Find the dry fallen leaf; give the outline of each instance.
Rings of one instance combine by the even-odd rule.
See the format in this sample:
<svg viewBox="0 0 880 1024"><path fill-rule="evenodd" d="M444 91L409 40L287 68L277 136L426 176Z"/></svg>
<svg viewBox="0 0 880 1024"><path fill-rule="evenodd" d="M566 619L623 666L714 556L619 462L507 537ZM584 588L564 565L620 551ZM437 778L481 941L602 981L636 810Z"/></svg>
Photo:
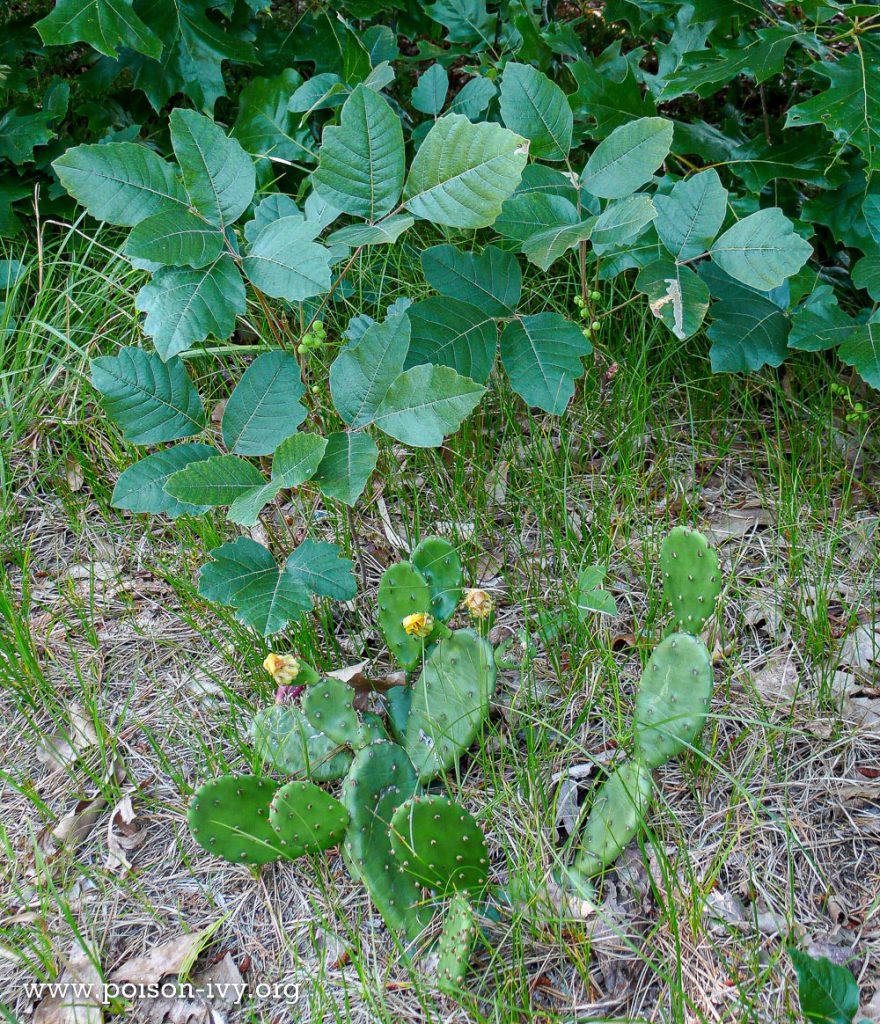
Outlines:
<svg viewBox="0 0 880 1024"><path fill-rule="evenodd" d="M84 473L80 464L72 455L68 455L66 460L65 473L68 486L71 492L75 493L82 489L84 482Z"/></svg>
<svg viewBox="0 0 880 1024"><path fill-rule="evenodd" d="M68 725L61 728L51 736L45 737L42 744L36 751L37 760L43 765L54 768L62 768L76 760L81 751L96 744L99 738L93 720L78 703L71 703L68 709Z"/></svg>
<svg viewBox="0 0 880 1024"><path fill-rule="evenodd" d="M494 465L492 469L487 473L485 480L485 487L488 494L494 503L498 505L503 505L506 498L508 486L509 461L503 460Z"/></svg>
<svg viewBox="0 0 880 1024"><path fill-rule="evenodd" d="M757 672L752 675L752 684L765 705L772 709L790 705L797 695L799 688L799 671L790 658L784 656L771 659Z"/></svg>
<svg viewBox="0 0 880 1024"><path fill-rule="evenodd" d="M140 826L135 824L136 815L132 805L131 795L129 792L118 802L111 812L107 830L108 854L105 867L112 872L123 874L131 870L131 863L126 855L143 844L147 834Z"/></svg>
<svg viewBox="0 0 880 1024"><path fill-rule="evenodd" d="M100 1024L103 1019L102 1001L102 978L91 958L78 944L73 944L63 972L55 981L58 986L71 986L60 995L51 995L41 1001L34 1011L33 1024ZM73 991L74 984L78 988Z"/></svg>
<svg viewBox="0 0 880 1024"><path fill-rule="evenodd" d="M131 982L139 984L151 984L159 982L165 975L178 975L185 965L194 959L203 942L214 929L213 924L196 932L182 934L156 946L145 954L131 958L111 973L110 980L114 982Z"/></svg>
<svg viewBox="0 0 880 1024"><path fill-rule="evenodd" d="M718 516L702 530L711 545L720 545L729 540L747 536L758 526L772 525L775 521L775 515L771 510L760 508L736 509Z"/></svg>
<svg viewBox="0 0 880 1024"><path fill-rule="evenodd" d="M104 796L99 793L95 797L79 801L73 809L65 815L51 828L45 829L40 833L39 844L45 858L49 860L56 857L63 847L71 848L86 838L96 823L107 802ZM125 770L121 760L116 757L104 781L109 783L112 778L119 785L125 777Z"/></svg>
<svg viewBox="0 0 880 1024"><path fill-rule="evenodd" d="M880 630L875 630L872 624L863 624L847 637L842 645L839 660L841 664L857 670L868 671L880 662Z"/></svg>

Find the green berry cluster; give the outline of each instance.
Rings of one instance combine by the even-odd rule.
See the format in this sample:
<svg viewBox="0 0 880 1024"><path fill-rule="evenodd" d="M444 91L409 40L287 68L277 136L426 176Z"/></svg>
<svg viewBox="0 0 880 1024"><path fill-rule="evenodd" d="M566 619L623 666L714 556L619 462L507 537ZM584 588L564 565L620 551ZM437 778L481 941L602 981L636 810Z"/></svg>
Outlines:
<svg viewBox="0 0 880 1024"><path fill-rule="evenodd" d="M579 308L579 315L582 320L585 320L592 316L591 308L584 301L582 297L576 296L573 303ZM600 329L601 325L600 321L595 319L582 329L582 333L587 339L591 338L592 334ZM595 303L602 299L601 291L593 291L589 292L589 299L591 303Z"/></svg>
<svg viewBox="0 0 880 1024"><path fill-rule="evenodd" d="M868 419L868 413L862 402L853 402L851 392L848 386L835 383L831 383L831 392L842 399L849 408L849 411L845 415L845 422L860 422Z"/></svg>
<svg viewBox="0 0 880 1024"><path fill-rule="evenodd" d="M323 321L317 319L309 330L303 335L296 351L301 355L305 355L322 348L326 341L326 333Z"/></svg>

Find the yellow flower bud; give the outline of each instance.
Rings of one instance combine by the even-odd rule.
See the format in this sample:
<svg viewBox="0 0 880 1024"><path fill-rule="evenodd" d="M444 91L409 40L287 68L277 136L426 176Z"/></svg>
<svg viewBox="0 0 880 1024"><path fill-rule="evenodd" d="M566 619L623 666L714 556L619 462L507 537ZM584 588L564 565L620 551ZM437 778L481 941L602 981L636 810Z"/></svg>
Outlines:
<svg viewBox="0 0 880 1024"><path fill-rule="evenodd" d="M491 596L485 590L474 588L466 589L463 601L463 605L474 619L484 620L491 614L494 608L494 602Z"/></svg>
<svg viewBox="0 0 880 1024"><path fill-rule="evenodd" d="M402 621L403 628L408 635L423 638L428 637L434 628L434 620L431 615L423 612L409 614Z"/></svg>
<svg viewBox="0 0 880 1024"><path fill-rule="evenodd" d="M263 666L279 686L288 685L296 679L300 671L300 662L291 654L279 655L271 652L263 662Z"/></svg>

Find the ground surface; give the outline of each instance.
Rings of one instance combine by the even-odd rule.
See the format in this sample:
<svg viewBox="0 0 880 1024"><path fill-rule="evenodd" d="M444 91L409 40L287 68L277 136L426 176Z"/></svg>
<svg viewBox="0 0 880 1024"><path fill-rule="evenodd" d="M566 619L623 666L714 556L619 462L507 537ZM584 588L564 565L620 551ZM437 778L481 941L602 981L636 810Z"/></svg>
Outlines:
<svg viewBox="0 0 880 1024"><path fill-rule="evenodd" d="M459 545L471 581L492 590L499 605L495 638L512 637L524 663L505 675L483 746L462 763L457 791L488 833L495 882L515 882L526 900L485 925L489 943L478 954L460 1005L435 992L430 973L408 973L362 890L351 884L335 851L314 863L270 865L259 878L203 854L186 832L185 811L191 790L215 772L254 766L246 731L254 710L272 700L270 681L259 666L269 647L195 595L197 565L228 529L220 519L176 523L118 513L108 506L112 485L132 456L95 404L85 370L88 357L137 340L131 290L138 277L98 246L72 236L48 241L41 261L27 251L28 287L10 307L19 329L0 337L4 451L0 747L3 755L0 987L11 1019L27 1019L33 1003L24 985L94 961L106 973L184 933L214 928L191 974L302 984L295 1006L273 993L243 1009L214 1003L223 1020L561 1020L773 1022L799 1019L788 943L851 965L871 1019L880 999L880 629L878 554L880 458L873 421L846 422L847 402L829 392L831 374L814 356L753 379L710 377L701 340L679 347L627 305L605 320L595 362L563 418L531 417L499 380L488 405L442 451L417 454L386 446L374 484L355 514L356 547L344 515L307 493L282 508L295 538L310 529L356 554L368 585L349 608L329 607L273 644L276 650L297 650L327 669L353 664L383 649L372 619L378 574L419 536L440 533ZM565 855L566 824L627 740L635 681L664 623L655 561L660 539L678 521L698 525L720 549L726 584L719 621L711 636L717 686L702 759L680 759L657 772L661 793L646 834L606 877L595 913L564 917L544 900L544 882ZM328 336L374 300L379 279L385 302L410 290L405 265L366 267ZM604 565L621 614L579 620L571 595L580 566ZM208 1008L196 998L189 1006L140 1003L130 1020L209 1020ZM573 312L570 278L532 280L535 298ZM182 957L161 950L176 974Z"/></svg>

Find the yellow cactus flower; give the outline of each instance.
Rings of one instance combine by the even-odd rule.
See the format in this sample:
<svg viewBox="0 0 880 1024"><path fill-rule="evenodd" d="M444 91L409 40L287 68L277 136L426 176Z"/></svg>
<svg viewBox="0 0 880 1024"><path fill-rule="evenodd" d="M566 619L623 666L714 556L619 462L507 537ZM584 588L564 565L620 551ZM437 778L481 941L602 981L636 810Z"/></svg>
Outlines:
<svg viewBox="0 0 880 1024"><path fill-rule="evenodd" d="M434 620L431 615L423 612L409 614L402 621L403 628L408 635L423 638L428 637L434 628Z"/></svg>
<svg viewBox="0 0 880 1024"><path fill-rule="evenodd" d="M300 662L291 654L279 655L271 652L263 662L263 666L279 686L288 685L298 678L300 670Z"/></svg>
<svg viewBox="0 0 880 1024"><path fill-rule="evenodd" d="M490 594L481 589L476 588L466 589L463 601L463 605L474 619L485 620L492 612L494 608L494 602Z"/></svg>

